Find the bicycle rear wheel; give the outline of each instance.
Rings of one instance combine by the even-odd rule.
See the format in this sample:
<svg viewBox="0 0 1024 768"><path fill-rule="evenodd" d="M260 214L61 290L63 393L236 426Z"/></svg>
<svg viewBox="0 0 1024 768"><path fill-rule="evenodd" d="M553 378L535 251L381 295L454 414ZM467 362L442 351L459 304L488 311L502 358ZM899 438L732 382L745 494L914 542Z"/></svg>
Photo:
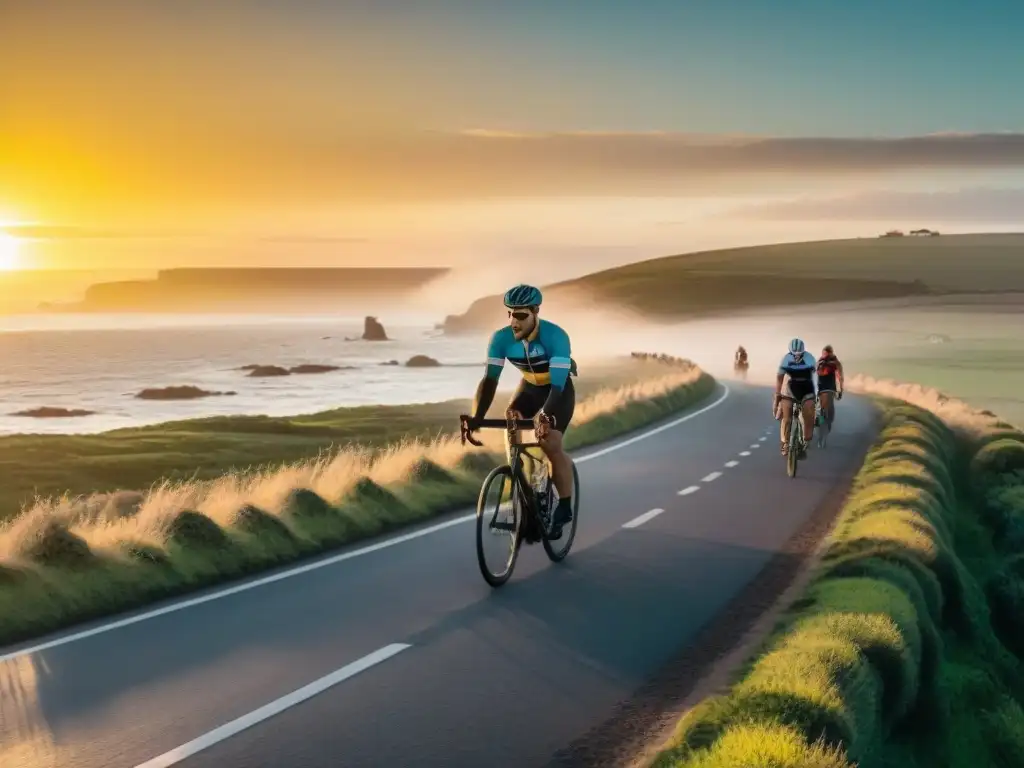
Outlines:
<svg viewBox="0 0 1024 768"><path fill-rule="evenodd" d="M484 480L478 500L476 523L476 544L478 561L481 573L486 582L493 587L500 587L509 579L513 572L520 548L523 510L521 491L518 487L511 467L506 464L494 468ZM489 552L495 555L493 568Z"/></svg>
<svg viewBox="0 0 1024 768"><path fill-rule="evenodd" d="M548 529L544 530L542 542L545 551L551 561L560 562L567 556L572 546L576 533L578 523L580 502L580 485L578 471L573 461L573 486L572 497L573 503L572 520L567 524L563 526L561 538L552 541L548 537ZM554 511L557 500L557 492L549 476L547 487L548 509L549 520Z"/></svg>

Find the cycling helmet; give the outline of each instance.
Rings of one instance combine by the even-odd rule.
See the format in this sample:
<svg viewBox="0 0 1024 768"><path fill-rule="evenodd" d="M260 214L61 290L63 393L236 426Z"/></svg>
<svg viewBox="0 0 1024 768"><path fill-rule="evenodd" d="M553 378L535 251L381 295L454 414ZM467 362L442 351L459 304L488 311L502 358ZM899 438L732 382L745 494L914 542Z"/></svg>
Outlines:
<svg viewBox="0 0 1024 768"><path fill-rule="evenodd" d="M540 290L532 286L521 284L508 290L504 296L504 305L508 308L539 306L542 302L542 295Z"/></svg>
<svg viewBox="0 0 1024 768"><path fill-rule="evenodd" d="M834 352L833 348L831 344L825 345L825 346L823 350L824 352L829 354L833 354Z"/></svg>
<svg viewBox="0 0 1024 768"><path fill-rule="evenodd" d="M795 356L803 354L805 350L805 345L803 340L798 338L793 338L789 344L789 352Z"/></svg>

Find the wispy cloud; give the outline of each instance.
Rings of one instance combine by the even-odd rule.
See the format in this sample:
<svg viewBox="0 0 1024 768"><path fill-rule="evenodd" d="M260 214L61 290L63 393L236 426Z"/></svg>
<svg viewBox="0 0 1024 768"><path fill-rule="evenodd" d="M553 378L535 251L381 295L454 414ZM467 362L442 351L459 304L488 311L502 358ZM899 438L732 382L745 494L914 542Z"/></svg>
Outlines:
<svg viewBox="0 0 1024 768"><path fill-rule="evenodd" d="M804 199L750 206L730 211L727 216L785 221L840 220L877 221L881 220L946 222L951 223L1024 223L1024 189L974 188L968 189L928 192L877 191L818 199Z"/></svg>

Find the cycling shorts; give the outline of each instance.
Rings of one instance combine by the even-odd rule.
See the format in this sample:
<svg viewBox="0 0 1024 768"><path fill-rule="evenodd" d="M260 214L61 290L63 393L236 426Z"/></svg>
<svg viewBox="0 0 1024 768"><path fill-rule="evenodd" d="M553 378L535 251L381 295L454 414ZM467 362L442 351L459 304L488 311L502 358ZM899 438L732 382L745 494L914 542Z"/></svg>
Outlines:
<svg viewBox="0 0 1024 768"><path fill-rule="evenodd" d="M815 395L814 383L812 379L802 380L797 380L787 377L780 394L782 398L799 402L803 402L809 399L813 399Z"/></svg>
<svg viewBox="0 0 1024 768"><path fill-rule="evenodd" d="M519 384L509 404L509 408L519 412L524 419L532 419L542 408L547 399L550 392L550 385L534 385L523 379ZM573 417L575 404L575 394L572 379L567 380L554 411L548 415L554 416L555 422L552 429L564 434Z"/></svg>
<svg viewBox="0 0 1024 768"><path fill-rule="evenodd" d="M819 393L837 393L837 381L835 373L824 376L819 376L818 383L818 389Z"/></svg>

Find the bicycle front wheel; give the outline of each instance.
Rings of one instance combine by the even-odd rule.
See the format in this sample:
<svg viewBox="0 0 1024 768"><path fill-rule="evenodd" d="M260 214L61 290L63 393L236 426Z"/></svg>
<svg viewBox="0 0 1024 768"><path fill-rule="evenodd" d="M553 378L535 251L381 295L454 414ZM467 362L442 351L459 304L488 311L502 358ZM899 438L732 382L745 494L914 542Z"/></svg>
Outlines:
<svg viewBox="0 0 1024 768"><path fill-rule="evenodd" d="M800 443L798 430L802 429L802 425L800 421L800 415L795 410L791 418L791 423L787 456L787 473L790 478L795 477L797 473L798 455L800 448Z"/></svg>
<svg viewBox="0 0 1024 768"><path fill-rule="evenodd" d="M501 465L493 469L484 480L478 500L476 522L476 543L478 562L483 578L491 587L500 587L509 579L514 569L520 547L522 513L521 494L516 485L512 469L509 465Z"/></svg>
<svg viewBox="0 0 1024 768"><path fill-rule="evenodd" d="M563 526L561 538L554 540L550 540L546 529L542 538L544 550L552 562L561 562L568 554L572 546L576 533L579 518L580 498L580 485L578 471L574 462L572 462L573 476L573 486L572 497L573 503L572 520ZM548 484L549 515L553 515L557 499L557 493L550 478Z"/></svg>

